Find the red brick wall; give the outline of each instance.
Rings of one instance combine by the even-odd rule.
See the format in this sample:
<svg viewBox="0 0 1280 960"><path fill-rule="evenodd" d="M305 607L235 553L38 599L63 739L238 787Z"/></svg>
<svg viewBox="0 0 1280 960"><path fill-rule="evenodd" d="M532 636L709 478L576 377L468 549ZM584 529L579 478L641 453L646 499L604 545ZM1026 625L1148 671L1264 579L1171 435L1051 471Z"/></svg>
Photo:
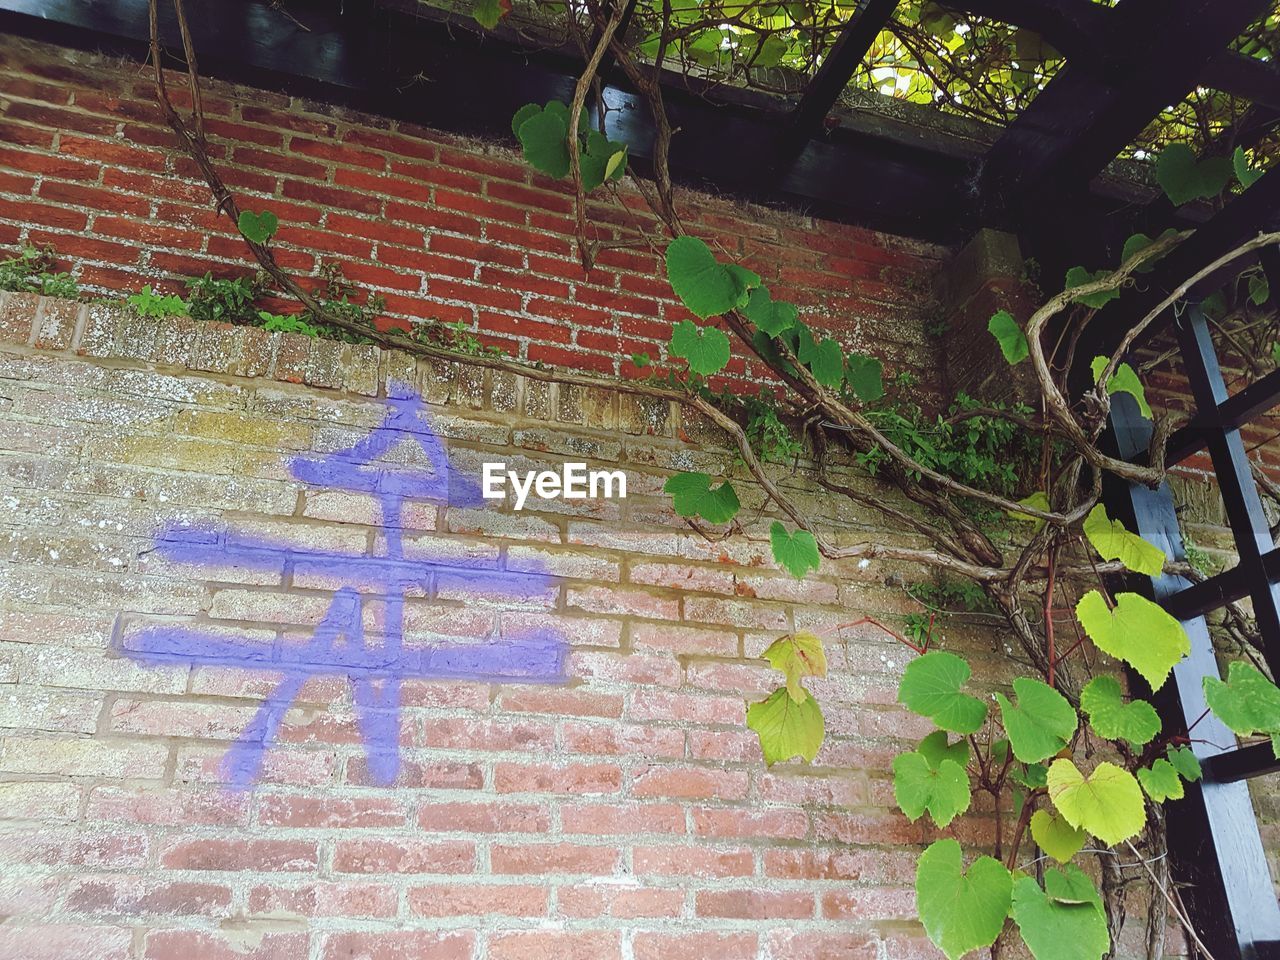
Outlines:
<svg viewBox="0 0 1280 960"><path fill-rule="evenodd" d="M387 298L386 322L460 321L523 358L588 370L631 375L633 352L662 359L672 322L685 317L637 226L649 226L635 192L623 190L624 208L601 201L590 214L608 248L584 277L574 250L571 198L565 187L530 171L507 146L489 146L269 92L208 82L204 101L213 158L246 210L270 209L280 217L279 260L297 274L313 274L322 261L339 262L348 278ZM252 261L228 222L212 213L207 189L188 159L173 152L174 137L161 121L146 68L0 37L0 247L52 243L90 291L137 290L144 282L183 289L174 277L249 273ZM808 322L837 333L847 346L875 352L893 367L930 367L919 331L931 307L924 293L940 250L864 230L685 193L680 208L689 227L760 273L777 295L801 304ZM743 377L746 362L735 357L728 374Z"/></svg>

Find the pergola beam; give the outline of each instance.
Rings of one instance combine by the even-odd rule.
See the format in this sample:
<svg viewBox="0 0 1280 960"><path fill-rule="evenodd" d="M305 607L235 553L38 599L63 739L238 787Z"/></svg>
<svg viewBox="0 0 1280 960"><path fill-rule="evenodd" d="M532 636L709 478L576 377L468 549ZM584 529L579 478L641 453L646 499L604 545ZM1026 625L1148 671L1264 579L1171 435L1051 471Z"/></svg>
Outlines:
<svg viewBox="0 0 1280 960"><path fill-rule="evenodd" d="M886 26L897 6L898 0L862 0L857 10L848 21L806 88L797 107L793 111L788 128L779 142L777 168L789 167L801 153L810 140L822 132L824 122L861 61L865 58L875 40Z"/></svg>
<svg viewBox="0 0 1280 960"><path fill-rule="evenodd" d="M982 162L981 177L984 193L1010 216L1023 219L1044 209L1047 196L1061 201L1081 191L1168 104L1180 102L1197 83L1206 65L1266 9L1268 0L1128 0L1107 14L1110 42L1130 51L1124 61L1100 73L1069 61L1020 115L1015 118Z"/></svg>
<svg viewBox="0 0 1280 960"><path fill-rule="evenodd" d="M1132 51L1121 47L1114 40L1117 12L1086 0L948 0L943 5L951 10L1026 28L1037 33L1075 65L1107 70L1132 56ZM1200 84L1270 107L1280 108L1280 72L1271 64L1235 51L1223 49L1207 60L1199 77Z"/></svg>

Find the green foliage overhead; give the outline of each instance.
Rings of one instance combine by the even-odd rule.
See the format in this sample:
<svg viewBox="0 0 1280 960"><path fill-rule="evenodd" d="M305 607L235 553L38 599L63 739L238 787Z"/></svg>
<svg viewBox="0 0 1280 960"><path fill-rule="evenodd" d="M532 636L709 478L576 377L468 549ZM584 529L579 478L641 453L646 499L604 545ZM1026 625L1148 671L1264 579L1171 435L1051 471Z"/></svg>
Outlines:
<svg viewBox="0 0 1280 960"><path fill-rule="evenodd" d="M970 677L971 671L967 662L954 654L944 651L932 651L908 662L899 685L898 700L914 713L928 718L944 730L966 735L978 732L987 714L987 705L983 701L960 690Z"/></svg>
<svg viewBox="0 0 1280 960"><path fill-rule="evenodd" d="M821 747L825 733L823 716L815 698L808 696L800 703L789 695L785 687L781 687L764 700L750 705L747 711L747 726L757 733L766 763L770 765L799 756L811 762Z"/></svg>
<svg viewBox="0 0 1280 960"><path fill-rule="evenodd" d="M1019 677L1011 683L1018 702L1013 704L1001 692L995 695L1001 710L1002 720L1015 757L1025 763L1038 762L1057 753L1067 745L1077 728L1077 713L1064 697L1050 686L1036 679Z"/></svg>
<svg viewBox="0 0 1280 960"><path fill-rule="evenodd" d="M1010 911L1013 883L1009 871L998 861L988 856L980 857L964 872L960 843L952 839L942 839L931 844L919 858L916 881L917 906L921 923L932 942L942 950L949 960L956 960L973 950L992 945L1002 929Z"/></svg>
<svg viewBox="0 0 1280 960"><path fill-rule="evenodd" d="M692 371L703 376L710 376L722 370L729 362L731 347L727 334L715 327L701 328L692 321L683 320L673 325L670 346L672 355L686 360Z"/></svg>
<svg viewBox="0 0 1280 960"><path fill-rule="evenodd" d="M690 312L703 319L720 315L746 305L751 290L760 285L759 276L733 264L721 264L704 241L690 236L683 236L671 241L666 250L666 266L668 278L675 293Z"/></svg>
<svg viewBox="0 0 1280 960"><path fill-rule="evenodd" d="M1140 747L1151 741L1161 730L1161 722L1155 709L1148 701L1137 699L1128 703L1124 702L1119 682L1113 677L1101 675L1092 679L1081 691L1080 704L1095 732L1100 736L1112 740L1123 739L1135 747Z"/></svg>
<svg viewBox="0 0 1280 960"><path fill-rule="evenodd" d="M1086 518L1083 527L1084 534L1103 559L1112 560L1119 559L1128 570L1154 577L1162 572L1165 560L1163 552L1139 536L1128 531L1120 521L1109 518L1104 505L1100 503L1095 505Z"/></svg>
<svg viewBox="0 0 1280 960"><path fill-rule="evenodd" d="M820 556L816 541L812 534L802 529L789 533L781 522L773 521L770 530L771 551L775 561L797 579L801 579L811 570L817 571L820 565Z"/></svg>
<svg viewBox="0 0 1280 960"><path fill-rule="evenodd" d="M1238 736L1266 735L1273 738L1273 747L1278 746L1276 738L1280 733L1280 689L1251 664L1243 661L1234 661L1229 664L1226 682L1207 675L1202 681L1206 701L1213 714ZM1280 756L1280 748L1275 752Z"/></svg>
<svg viewBox="0 0 1280 960"><path fill-rule="evenodd" d="M568 143L568 130L567 117L560 112L552 109L548 108L524 119L517 132L526 161L538 171L554 179L562 179L568 176L571 164Z"/></svg>
<svg viewBox="0 0 1280 960"><path fill-rule="evenodd" d="M1110 271L1104 269L1092 272L1081 266L1077 266L1070 269L1066 275L1064 289L1068 290L1104 279L1109 275ZM1098 309L1120 296L1119 288L1100 290L1096 293L1077 295L1074 299L1088 307Z"/></svg>
<svg viewBox="0 0 1280 960"><path fill-rule="evenodd" d="M662 489L672 496L674 509L680 517L698 517L710 523L726 523L736 515L740 508L740 502L730 482L726 480L713 489L711 485L712 479L708 474L697 472L683 472L670 476Z"/></svg>
<svg viewBox="0 0 1280 960"><path fill-rule="evenodd" d="M759 286L752 290L743 311L746 317L760 330L769 336L776 337L788 330L795 324L798 318L798 312L794 305L785 301L774 301L767 287Z"/></svg>
<svg viewBox="0 0 1280 960"><path fill-rule="evenodd" d="M1047 780L1049 796L1057 810L1072 826L1084 830L1109 846L1117 844L1138 834L1146 822L1145 808L1141 789L1136 779L1126 770L1108 761L1101 762L1086 778L1070 759L1058 758L1050 765Z"/></svg>
<svg viewBox="0 0 1280 960"><path fill-rule="evenodd" d="M914 822L927 812L936 826L947 827L955 817L968 809L971 799L970 783L965 768L953 760L944 757L935 764L919 752L906 752L898 755L893 762L895 800L906 816Z"/></svg>
<svg viewBox="0 0 1280 960"><path fill-rule="evenodd" d="M1232 167L1238 181L1242 187L1247 189L1264 174L1264 170L1251 168L1243 147L1237 146L1232 155Z"/></svg>
<svg viewBox="0 0 1280 960"><path fill-rule="evenodd" d="M1087 839L1085 832L1071 825L1059 814L1044 809L1035 811L1030 820L1030 827L1033 839L1043 849L1045 853L1060 863L1066 863L1082 849Z"/></svg>
<svg viewBox="0 0 1280 960"><path fill-rule="evenodd" d="M823 642L820 638L809 632L800 631L777 638L762 654L772 667L783 673L786 679L786 688L791 698L801 703L808 695L801 678L808 676L825 677L827 673L827 664Z"/></svg>
<svg viewBox="0 0 1280 960"><path fill-rule="evenodd" d="M241 234L252 243L264 244L276 234L279 224L277 216L271 211L254 212L248 211L241 211L237 221L237 226Z"/></svg>
<svg viewBox="0 0 1280 960"><path fill-rule="evenodd" d="M989 319L988 330L997 340L1004 358L1008 363L1016 365L1029 357L1029 345L1025 334L1020 326L1010 313L1001 309Z"/></svg>
<svg viewBox="0 0 1280 960"><path fill-rule="evenodd" d="M1115 609L1109 609L1105 600L1098 591L1094 590L1083 595L1076 608L1076 614L1086 633L1099 649L1129 664L1156 690L1163 685L1172 667L1190 651L1190 640L1181 624L1157 604L1136 593L1117 593Z"/></svg>
<svg viewBox="0 0 1280 960"><path fill-rule="evenodd" d="M1126 393L1134 398L1142 415L1148 419L1152 419L1152 411L1146 399L1144 388L1136 373L1128 363L1121 362L1105 385L1107 394ZM1091 360L1091 370L1096 383L1107 366L1110 358L1099 356Z"/></svg>
<svg viewBox="0 0 1280 960"><path fill-rule="evenodd" d="M472 14L477 23L486 29L494 29L502 18L511 11L511 0L474 0L474 5L472 9Z"/></svg>
<svg viewBox="0 0 1280 960"><path fill-rule="evenodd" d="M1217 156L1198 160L1192 148L1185 143L1171 143L1161 151L1156 164L1156 177L1165 194L1176 207L1197 199L1210 199L1218 196L1226 187L1232 174L1232 163L1227 157Z"/></svg>
<svg viewBox="0 0 1280 960"><path fill-rule="evenodd" d="M1144 790L1153 801L1160 803L1170 799L1181 799L1184 795L1184 787L1176 769L1167 759L1156 759L1149 768L1139 768L1136 775Z"/></svg>
<svg viewBox="0 0 1280 960"><path fill-rule="evenodd" d="M1050 868L1045 871L1045 886L1043 890L1033 877L1022 877L1014 884L1012 898L1012 916L1024 941L1036 960L1098 960L1110 950L1111 941L1106 915L1100 896L1089 877L1076 865L1068 864L1061 871Z"/></svg>

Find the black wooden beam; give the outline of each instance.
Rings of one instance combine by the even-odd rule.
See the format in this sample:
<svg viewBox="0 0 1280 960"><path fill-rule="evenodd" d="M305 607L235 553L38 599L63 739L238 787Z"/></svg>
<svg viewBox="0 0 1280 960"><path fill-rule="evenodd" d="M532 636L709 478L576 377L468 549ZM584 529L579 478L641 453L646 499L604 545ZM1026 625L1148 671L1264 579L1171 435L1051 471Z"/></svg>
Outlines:
<svg viewBox="0 0 1280 960"><path fill-rule="evenodd" d="M1068 204L1164 107L1180 101L1195 87L1206 64L1267 9L1267 0L1128 0L1108 12L1109 41L1128 51L1127 58L1101 73L1068 62L1008 128L982 161L979 177L984 193L1017 220L1035 219L1056 204Z"/></svg>
<svg viewBox="0 0 1280 960"><path fill-rule="evenodd" d="M897 6L898 0L862 0L834 43L806 88L777 147L777 168L788 168L802 152L809 141L822 132L826 118L858 66L888 22Z"/></svg>
<svg viewBox="0 0 1280 960"><path fill-rule="evenodd" d="M1204 776L1214 782L1227 783L1245 780L1272 773L1280 772L1280 764L1270 743L1255 744L1218 754L1208 759L1202 766Z"/></svg>
<svg viewBox="0 0 1280 960"><path fill-rule="evenodd" d="M1247 784L1207 778L1200 783L1187 784L1185 799L1165 805L1169 850L1176 880L1197 931L1217 960L1270 960L1280 939L1280 911ZM1171 678L1153 698L1168 731L1192 730L1192 749L1203 765L1212 765L1214 756L1232 751L1235 737L1206 707L1201 681L1204 676L1219 676L1215 651L1203 616L1183 621L1191 641L1191 654L1173 668ZM1108 476L1103 485L1108 511L1176 561L1186 559L1173 499L1166 482L1155 491ZM1148 448L1153 427L1127 395L1116 395L1111 410L1111 434L1117 455L1133 460ZM1166 602L1190 584L1181 577L1167 575L1145 582L1143 589L1158 601Z"/></svg>
<svg viewBox="0 0 1280 960"><path fill-rule="evenodd" d="M948 0L943 5L949 9L1029 29L1037 33L1075 65L1097 70L1112 69L1131 56L1134 51L1119 44L1115 37L1115 11L1088 0ZM1232 50L1222 50L1207 60L1199 77L1199 83L1263 105L1280 108L1280 72L1274 65Z"/></svg>
<svg viewBox="0 0 1280 960"><path fill-rule="evenodd" d="M1274 550L1275 546L1239 429L1235 427L1225 427L1211 432L1207 438L1217 483L1233 535L1240 568L1247 579L1257 628L1263 640L1263 653L1273 676L1280 676L1280 588L1268 576L1262 557ZM1198 411L1219 408L1228 398L1206 317L1197 305L1187 308L1176 324L1183 366Z"/></svg>
<svg viewBox="0 0 1280 960"><path fill-rule="evenodd" d="M1215 430L1238 428L1280 404L1280 369L1264 376L1205 412L1198 413L1189 423L1172 434L1166 448L1166 463L1171 466L1180 462L1206 446L1208 439Z"/></svg>

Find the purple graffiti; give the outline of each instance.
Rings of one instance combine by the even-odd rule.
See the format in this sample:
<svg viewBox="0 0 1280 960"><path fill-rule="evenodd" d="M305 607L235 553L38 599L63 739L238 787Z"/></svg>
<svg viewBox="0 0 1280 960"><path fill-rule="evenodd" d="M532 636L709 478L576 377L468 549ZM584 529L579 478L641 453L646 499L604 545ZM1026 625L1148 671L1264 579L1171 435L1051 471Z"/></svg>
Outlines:
<svg viewBox="0 0 1280 960"><path fill-rule="evenodd" d="M380 504L382 549L373 555L308 548L225 531L183 527L164 530L157 537L153 551L165 558L192 565L234 566L277 573L283 577L320 574L343 582L306 643L256 643L189 626L154 626L124 637L121 652L144 663L227 667L276 673L282 677L225 757L224 774L235 789L246 789L259 777L266 752L275 742L285 714L310 678L339 676L349 681L370 777L379 784L393 783L399 771L400 692L404 679L457 679L544 683L563 682L567 643L546 631L479 643L444 643L404 647L404 605L410 589L425 592L443 583L495 598L534 597L552 588L552 578L542 573L505 571L485 561L442 556L405 557L402 530L404 501L408 498L430 499L461 507L482 504L477 483L448 469L447 455L424 418L420 396L393 397L385 421L351 447L317 458L296 458L291 463L292 476L313 486L370 494ZM418 445L431 469L404 467L380 460L405 440ZM368 595L384 605L383 627L376 643L365 635L365 599Z"/></svg>

